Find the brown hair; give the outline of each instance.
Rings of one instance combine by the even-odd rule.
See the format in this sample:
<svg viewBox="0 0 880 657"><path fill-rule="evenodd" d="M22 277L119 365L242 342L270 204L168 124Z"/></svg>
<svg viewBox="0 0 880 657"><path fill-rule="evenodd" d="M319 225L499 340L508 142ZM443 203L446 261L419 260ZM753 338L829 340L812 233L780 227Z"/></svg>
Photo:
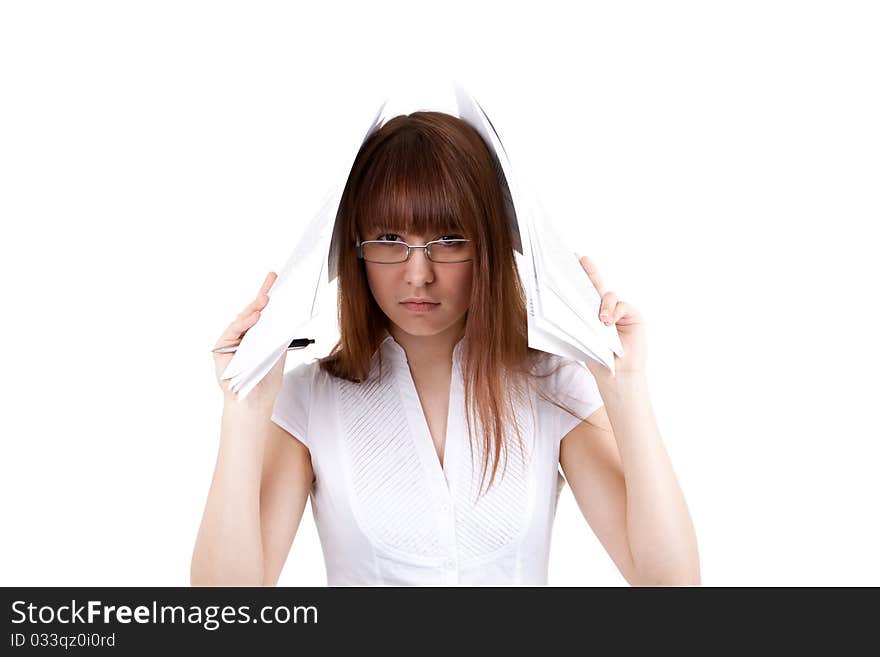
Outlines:
<svg viewBox="0 0 880 657"><path fill-rule="evenodd" d="M468 433L472 454L474 446L471 417L474 407L482 430L482 485L492 455L491 488L502 452L506 455L507 443L505 427L513 425L521 450L522 441L511 398L523 394L532 377L545 378L556 371L539 374L536 367L546 354L528 346L526 297L514 258L514 239L505 210L503 174L494 156L478 132L464 120L441 112L419 111L391 118L364 142L356 157L343 191L335 231L340 248L338 264L338 312L340 339L319 365L326 373L354 382L363 382L370 373L372 359L388 327L388 319L371 294L363 261L356 256L355 241L379 228L434 234L458 233L474 241L475 253L473 282L465 332L466 342L462 357ZM556 406L575 416L571 409L541 395ZM381 349L378 354L381 377Z"/></svg>

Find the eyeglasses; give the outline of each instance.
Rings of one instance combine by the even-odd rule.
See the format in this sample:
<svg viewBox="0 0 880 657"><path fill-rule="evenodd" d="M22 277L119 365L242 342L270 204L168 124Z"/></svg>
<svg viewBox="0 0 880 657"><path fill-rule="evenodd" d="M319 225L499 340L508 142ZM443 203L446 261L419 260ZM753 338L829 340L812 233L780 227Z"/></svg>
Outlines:
<svg viewBox="0 0 880 657"><path fill-rule="evenodd" d="M460 239L435 240L422 245L410 245L401 241L370 240L362 242L358 237L357 245L358 257L368 262L387 264L399 263L407 261L413 249L422 248L430 261L437 263L454 263L468 261L474 259L474 251L471 239Z"/></svg>

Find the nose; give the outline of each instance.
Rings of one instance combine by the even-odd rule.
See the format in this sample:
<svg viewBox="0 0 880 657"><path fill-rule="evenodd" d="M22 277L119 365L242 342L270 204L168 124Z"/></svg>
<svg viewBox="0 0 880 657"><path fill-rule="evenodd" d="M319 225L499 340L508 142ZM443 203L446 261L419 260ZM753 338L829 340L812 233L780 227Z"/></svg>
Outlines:
<svg viewBox="0 0 880 657"><path fill-rule="evenodd" d="M404 263L405 269L405 276L407 283L415 287L420 287L433 281L433 263L428 259L424 248L413 248L410 252L410 258ZM425 242L421 242L418 244L425 244Z"/></svg>

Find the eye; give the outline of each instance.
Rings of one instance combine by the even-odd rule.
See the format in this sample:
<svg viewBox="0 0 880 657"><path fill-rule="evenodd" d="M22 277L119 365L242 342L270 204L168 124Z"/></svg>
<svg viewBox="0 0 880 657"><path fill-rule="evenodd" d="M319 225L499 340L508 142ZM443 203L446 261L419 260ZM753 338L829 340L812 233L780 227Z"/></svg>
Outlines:
<svg viewBox="0 0 880 657"><path fill-rule="evenodd" d="M386 241L385 239L385 238L389 236L393 238L387 241L396 241L396 239L392 239L401 237L398 234L394 233L380 233L377 239L381 241Z"/></svg>
<svg viewBox="0 0 880 657"><path fill-rule="evenodd" d="M460 239L465 239L460 235L453 234L449 235L446 235L439 237L437 241L451 240Z"/></svg>

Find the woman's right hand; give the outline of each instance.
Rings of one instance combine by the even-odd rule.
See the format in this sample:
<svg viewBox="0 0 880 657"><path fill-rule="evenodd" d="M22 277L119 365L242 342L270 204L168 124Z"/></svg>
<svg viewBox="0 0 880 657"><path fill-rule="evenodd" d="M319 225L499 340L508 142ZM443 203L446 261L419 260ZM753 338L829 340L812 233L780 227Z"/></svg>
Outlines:
<svg viewBox="0 0 880 657"><path fill-rule="evenodd" d="M265 308L269 301L268 292L278 275L270 271L263 283L255 299L240 312L219 338L214 348L235 346L239 345L244 335L260 319L260 311ZM280 388L283 375L286 350L270 371L250 392L244 400L249 406L272 406ZM228 387L228 380L224 381L220 378L234 355L233 353L213 353L217 380L224 393L225 403L242 403Z"/></svg>

